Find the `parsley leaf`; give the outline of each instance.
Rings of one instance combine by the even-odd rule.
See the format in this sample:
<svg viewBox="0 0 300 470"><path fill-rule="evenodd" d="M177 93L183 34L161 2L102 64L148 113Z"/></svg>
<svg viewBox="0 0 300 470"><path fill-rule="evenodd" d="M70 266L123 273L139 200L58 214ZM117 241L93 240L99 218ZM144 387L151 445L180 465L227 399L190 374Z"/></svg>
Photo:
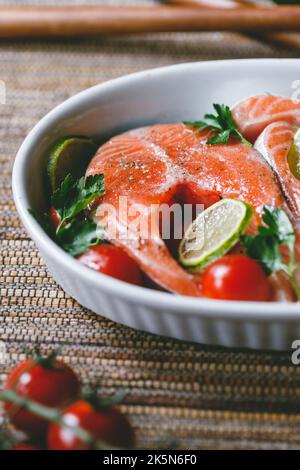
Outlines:
<svg viewBox="0 0 300 470"><path fill-rule="evenodd" d="M241 241L246 249L247 255L259 262L263 268L265 272L269 275L278 271L283 270L289 277L299 300L300 300L300 288L296 274L296 270L299 266L295 262L295 234L293 226L288 216L284 210L270 206L264 206L264 212L262 218L265 225L259 226L257 235L245 235L241 237ZM288 259L287 261L282 257L281 246L286 246L288 250Z"/></svg>
<svg viewBox="0 0 300 470"><path fill-rule="evenodd" d="M61 226L79 214L83 210L97 197L101 197L104 193L104 174L99 174L95 176L91 176L86 179L83 177L78 180L74 180L71 175L67 175L58 189L53 193L51 200L52 204L57 211L61 218L61 222L58 228L58 232L60 230Z"/></svg>
<svg viewBox="0 0 300 470"><path fill-rule="evenodd" d="M84 217L83 212L87 207L95 198L103 196L104 192L104 174L89 177L85 180L84 176L77 180L73 179L71 175L67 175L59 187L54 193L51 198L51 205L55 208L61 219L61 220L55 232L50 223L49 214L37 215L30 208L29 211L41 225L49 236L56 242L66 251L73 256L77 256L87 251L89 247L98 244L104 238L103 231L100 231L94 222Z"/></svg>
<svg viewBox="0 0 300 470"><path fill-rule="evenodd" d="M223 144L228 142L230 135L231 131L230 130L226 130L224 131L223 131L218 134L210 139L207 143L209 145Z"/></svg>
<svg viewBox="0 0 300 470"><path fill-rule="evenodd" d="M277 238L277 239L280 244L284 244L288 246L291 254L294 252L295 246L295 234L293 226L286 213L286 212L281 209L277 208L273 208L269 206L264 206L264 213L262 218L267 227L260 227L260 233L266 233L273 236Z"/></svg>
<svg viewBox="0 0 300 470"><path fill-rule="evenodd" d="M235 138L250 147L253 145L245 139L238 129L238 127L233 117L230 109L228 106L221 104L214 104L213 106L216 112L216 115L212 114L206 114L204 117L205 121L185 121L184 124L194 127L199 131L210 129L216 131L217 135L208 140L207 145L225 144L229 141L230 136Z"/></svg>
<svg viewBox="0 0 300 470"><path fill-rule="evenodd" d="M284 264L281 259L281 256L278 242L275 237L269 236L265 236L260 234L256 236L242 236L241 240L245 247L246 247L247 255L259 262L262 266L267 275L269 275L280 270L284 268Z"/></svg>
<svg viewBox="0 0 300 470"><path fill-rule="evenodd" d="M96 224L92 221L87 219L81 220L73 219L72 221L61 227L57 234L57 241L60 246L66 251L74 257L86 252L89 247L99 244L100 240Z"/></svg>

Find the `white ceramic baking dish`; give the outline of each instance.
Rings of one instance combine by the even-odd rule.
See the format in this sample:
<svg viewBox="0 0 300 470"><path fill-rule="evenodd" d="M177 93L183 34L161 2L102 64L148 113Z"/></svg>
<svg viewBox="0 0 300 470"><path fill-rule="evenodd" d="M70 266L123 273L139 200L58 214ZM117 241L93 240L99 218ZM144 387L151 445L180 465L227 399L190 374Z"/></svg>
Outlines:
<svg viewBox="0 0 300 470"><path fill-rule="evenodd" d="M86 268L60 249L48 236L28 212L29 206L38 210L43 207L44 199L43 175L47 150L59 137L70 134L88 135L102 141L121 131L157 122L168 122L195 119L210 111L214 102L233 104L244 97L263 92L291 96L296 94L300 83L300 60L259 60L218 61L184 64L151 70L119 78L84 91L62 103L43 118L27 136L16 157L13 173L13 189L15 202L20 216L28 232L37 245L53 276L63 289L84 306L99 314L126 325L154 333L207 344L266 349L286 349L291 347L292 342L300 337L300 304L233 302L206 300L185 297L129 285Z"/></svg>

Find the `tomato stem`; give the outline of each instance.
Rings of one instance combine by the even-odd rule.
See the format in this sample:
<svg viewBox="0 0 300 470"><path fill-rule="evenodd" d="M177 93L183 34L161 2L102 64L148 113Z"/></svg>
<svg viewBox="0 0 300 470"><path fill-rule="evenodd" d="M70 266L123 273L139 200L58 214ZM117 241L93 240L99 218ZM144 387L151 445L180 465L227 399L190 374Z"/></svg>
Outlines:
<svg viewBox="0 0 300 470"><path fill-rule="evenodd" d="M12 390L7 390L0 392L0 401L8 402L13 404L26 410L50 422L58 425L64 427L71 429L74 434L80 439L84 442L90 445L93 449L102 450L117 450L101 441L94 439L92 435L82 427L70 425L66 423L58 409L52 408L47 407L29 399L21 396L16 393Z"/></svg>
<svg viewBox="0 0 300 470"><path fill-rule="evenodd" d="M2 420L0 434L0 451L3 450L9 450L12 446L14 442L14 436L13 436L8 424L8 419L6 415L5 414Z"/></svg>
<svg viewBox="0 0 300 470"><path fill-rule="evenodd" d="M101 409L113 406L121 403L124 399L128 393L128 391L126 390L121 390L117 392L114 396L105 398L99 398L95 389L91 388L87 388L83 393L82 395L83 399L89 402L93 407L97 409Z"/></svg>

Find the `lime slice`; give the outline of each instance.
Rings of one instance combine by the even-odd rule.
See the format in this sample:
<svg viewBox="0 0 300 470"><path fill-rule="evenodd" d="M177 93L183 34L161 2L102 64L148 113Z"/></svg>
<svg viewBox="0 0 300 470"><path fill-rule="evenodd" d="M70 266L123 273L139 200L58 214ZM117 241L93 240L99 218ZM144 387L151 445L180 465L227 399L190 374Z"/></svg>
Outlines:
<svg viewBox="0 0 300 470"><path fill-rule="evenodd" d="M292 173L296 178L300 180L300 129L298 129L294 135L294 139L292 145L288 154L288 161L290 169Z"/></svg>
<svg viewBox="0 0 300 470"><path fill-rule="evenodd" d="M216 259L227 253L238 241L241 235L246 229L251 219L253 211L249 205L241 201L232 199L223 199L202 212L194 221L187 230L179 247L179 257L181 264L187 267L199 270Z"/></svg>
<svg viewBox="0 0 300 470"><path fill-rule="evenodd" d="M51 150L47 169L52 191L56 190L67 175L67 174L71 174L73 178L77 179L84 175L85 171L90 160L97 150L97 145L89 138L79 136L81 137L64 137L57 142L52 150Z"/></svg>

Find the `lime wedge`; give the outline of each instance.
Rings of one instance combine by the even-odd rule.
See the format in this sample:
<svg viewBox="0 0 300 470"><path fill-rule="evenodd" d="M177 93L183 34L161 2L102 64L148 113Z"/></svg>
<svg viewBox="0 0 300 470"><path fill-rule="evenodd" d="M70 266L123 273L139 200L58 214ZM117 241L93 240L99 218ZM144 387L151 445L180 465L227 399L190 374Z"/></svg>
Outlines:
<svg viewBox="0 0 300 470"><path fill-rule="evenodd" d="M290 169L292 173L296 178L300 180L300 129L298 129L295 134L294 137L292 145L288 154L288 161Z"/></svg>
<svg viewBox="0 0 300 470"><path fill-rule="evenodd" d="M227 253L238 241L241 235L246 229L251 219L253 212L252 208L247 204L239 200L229 199L223 199L210 207L201 213L188 228L179 247L179 259L182 265L195 270L199 270L213 261Z"/></svg>
<svg viewBox="0 0 300 470"><path fill-rule="evenodd" d="M71 174L73 178L77 179L84 175L85 171L90 160L97 150L97 145L90 138L78 136L80 137L65 137L59 140L51 151L50 154L47 169L52 191L56 190L67 175L67 174Z"/></svg>

